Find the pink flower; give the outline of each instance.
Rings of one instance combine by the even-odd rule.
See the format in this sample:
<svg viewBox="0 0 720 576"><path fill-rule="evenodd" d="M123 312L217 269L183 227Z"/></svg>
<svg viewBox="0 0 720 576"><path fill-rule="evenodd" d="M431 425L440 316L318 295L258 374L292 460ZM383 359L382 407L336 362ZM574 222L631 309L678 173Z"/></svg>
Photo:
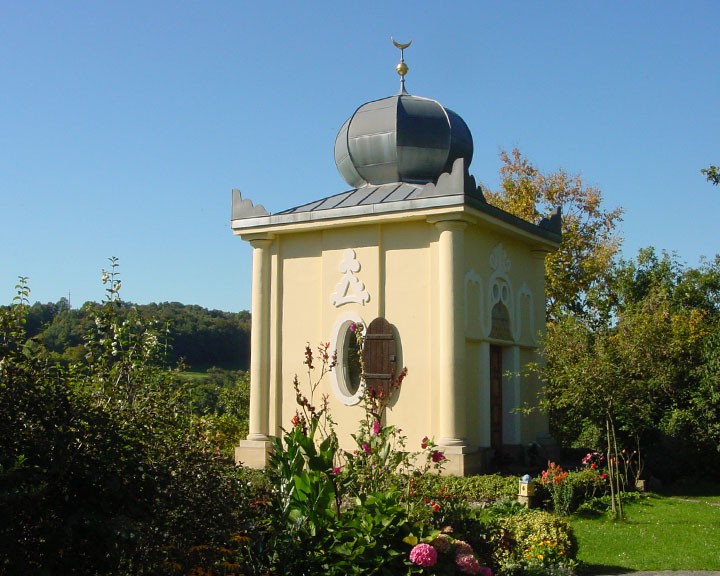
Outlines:
<svg viewBox="0 0 720 576"><path fill-rule="evenodd" d="M456 556L469 555L473 555L473 550L471 546L467 542L460 540L455 540L455 548Z"/></svg>
<svg viewBox="0 0 720 576"><path fill-rule="evenodd" d="M480 569L479 573L483 576L493 576L493 573L491 568L482 566L484 567L480 567Z"/></svg>
<svg viewBox="0 0 720 576"><path fill-rule="evenodd" d="M356 332L357 327L355 323L356 322L352 322L349 327L349 330L354 333L355 332Z"/></svg>
<svg viewBox="0 0 720 576"><path fill-rule="evenodd" d="M365 443L364 442L361 446L362 450L367 454L369 455L371 453L371 449L369 445Z"/></svg>
<svg viewBox="0 0 720 576"><path fill-rule="evenodd" d="M341 468L337 466L336 466L332 468L332 474L339 474L341 470Z"/></svg>
<svg viewBox="0 0 720 576"><path fill-rule="evenodd" d="M481 569L479 563L473 554L462 554L456 556L455 562L460 571L467 574L476 575L480 573Z"/></svg>
<svg viewBox="0 0 720 576"><path fill-rule="evenodd" d="M446 553L450 551L451 543L450 537L445 534L439 534L431 543L436 550L441 553Z"/></svg>
<svg viewBox="0 0 720 576"><path fill-rule="evenodd" d="M429 439L426 435L421 441L421 447L422 449L426 449L429 442Z"/></svg>
<svg viewBox="0 0 720 576"><path fill-rule="evenodd" d="M378 436L381 430L381 424L379 420L375 420L373 424L373 433Z"/></svg>
<svg viewBox="0 0 720 576"><path fill-rule="evenodd" d="M432 461L435 463L441 462L445 460L446 458L442 452L435 450L432 454Z"/></svg>
<svg viewBox="0 0 720 576"><path fill-rule="evenodd" d="M437 552L433 546L425 543L415 545L410 553L409 558L411 562L422 567L431 567L435 565L437 561Z"/></svg>

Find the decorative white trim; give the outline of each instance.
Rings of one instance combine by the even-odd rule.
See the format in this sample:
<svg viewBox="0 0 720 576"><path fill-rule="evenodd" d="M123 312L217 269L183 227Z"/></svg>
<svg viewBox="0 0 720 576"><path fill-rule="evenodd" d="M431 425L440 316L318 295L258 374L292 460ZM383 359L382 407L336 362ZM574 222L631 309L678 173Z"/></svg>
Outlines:
<svg viewBox="0 0 720 576"><path fill-rule="evenodd" d="M337 355L337 361L335 369L331 371L333 391L337 399L344 404L348 406L357 405L361 400L364 393L364 383L361 379L358 389L354 394L350 393L347 383L347 378L345 358L346 340L349 326L353 323L364 323L361 317L354 313L350 312L339 315L333 328L330 349L335 351Z"/></svg>
<svg viewBox="0 0 720 576"><path fill-rule="evenodd" d="M343 275L339 283L336 285L335 292L331 294L331 302L336 308L349 303L354 303L362 305L370 301L370 294L365 289L364 283L359 280L354 274L360 271L361 265L353 249L349 248L344 251L343 256L338 268Z"/></svg>
<svg viewBox="0 0 720 576"><path fill-rule="evenodd" d="M480 339L486 328L486 317L483 306L483 285L481 276L473 269L470 269L465 276L464 288L465 290L464 299L466 336L472 339ZM470 285L477 285L478 293L478 298L477 302L478 316L473 319L470 314ZM474 329L476 325L480 331L476 333Z"/></svg>
<svg viewBox="0 0 720 576"><path fill-rule="evenodd" d="M524 309L523 305L526 300L528 301L527 308L527 333L529 342L533 344L537 344L537 337L535 327L535 318L534 297L532 292L525 281L518 291L517 322L517 339L522 339L523 335L523 313Z"/></svg>
<svg viewBox="0 0 720 576"><path fill-rule="evenodd" d="M489 257L490 264L493 270L495 270L498 275L506 277L511 268L511 262L502 243L498 243L493 249Z"/></svg>
<svg viewBox="0 0 720 576"><path fill-rule="evenodd" d="M487 308L485 332L487 338L492 331L492 312L493 308L496 304L501 302L507 309L510 317L510 332L514 342L518 339L518 334L516 316L517 313L514 304L512 285L507 275L511 268L511 262L502 243L498 243L491 252L489 257L490 265L494 271L491 275L488 282Z"/></svg>

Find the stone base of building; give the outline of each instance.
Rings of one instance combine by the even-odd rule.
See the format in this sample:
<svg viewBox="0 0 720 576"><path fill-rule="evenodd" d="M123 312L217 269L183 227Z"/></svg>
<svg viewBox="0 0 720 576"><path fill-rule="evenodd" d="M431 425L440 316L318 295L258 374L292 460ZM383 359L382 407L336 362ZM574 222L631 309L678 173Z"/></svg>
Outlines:
<svg viewBox="0 0 720 576"><path fill-rule="evenodd" d="M239 445L235 449L235 460L236 464L240 464L249 468L258 469L262 469L266 468L269 462L269 457L272 450L272 440L241 440Z"/></svg>
<svg viewBox="0 0 720 576"><path fill-rule="evenodd" d="M516 471L524 467L545 465L548 460L557 460L556 456L559 449L550 436L539 439L537 453L534 448L529 451L529 446L515 445L507 445L503 447L503 453L499 461L493 448L485 447L461 446L439 446L446 458L442 473L444 475L465 476L492 473L508 468ZM235 462L247 467L257 469L263 469L267 467L272 449L272 440L242 440L235 450Z"/></svg>
<svg viewBox="0 0 720 576"><path fill-rule="evenodd" d="M486 448L481 448L466 446L443 446L439 448L446 457L445 465L442 472L442 475L467 476L486 472L489 468L492 451Z"/></svg>
<svg viewBox="0 0 720 576"><path fill-rule="evenodd" d="M504 445L499 455L494 448L486 447L458 446L439 446L447 459L443 471L443 475L469 476L475 474L490 474L498 472L523 474L527 471L546 466L548 461L557 461L560 451L558 446L552 437L546 434L538 437L536 441L526 445Z"/></svg>

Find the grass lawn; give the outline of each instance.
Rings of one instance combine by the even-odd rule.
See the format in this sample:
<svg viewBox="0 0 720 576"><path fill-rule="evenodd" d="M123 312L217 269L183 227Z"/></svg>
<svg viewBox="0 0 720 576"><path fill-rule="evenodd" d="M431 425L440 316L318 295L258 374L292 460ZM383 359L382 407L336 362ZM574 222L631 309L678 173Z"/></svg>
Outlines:
<svg viewBox="0 0 720 576"><path fill-rule="evenodd" d="M201 371L192 371L188 370L181 373L181 377L187 381L195 383L199 383L208 379L208 373Z"/></svg>
<svg viewBox="0 0 720 576"><path fill-rule="evenodd" d="M715 492L709 491L706 495L681 494L670 497L651 494L639 501L628 504L625 509L625 520L614 522L605 515L599 514L578 513L572 517L572 522L579 544L578 559L584 563L589 573L606 573L636 570L720 570L720 487L715 487Z"/></svg>

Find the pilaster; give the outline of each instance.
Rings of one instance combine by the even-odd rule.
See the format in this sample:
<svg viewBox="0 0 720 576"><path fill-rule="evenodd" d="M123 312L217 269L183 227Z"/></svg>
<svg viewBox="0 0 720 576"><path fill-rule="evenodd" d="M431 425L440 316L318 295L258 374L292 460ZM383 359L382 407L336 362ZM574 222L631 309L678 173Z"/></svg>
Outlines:
<svg viewBox="0 0 720 576"><path fill-rule="evenodd" d="M442 220L434 223L440 233L438 242L439 272L438 282L439 338L439 432L438 445L443 446L466 446L466 431L464 394L465 390L464 288L464 230L468 224L460 220Z"/></svg>
<svg viewBox="0 0 720 576"><path fill-rule="evenodd" d="M269 402L270 384L269 380L270 320L270 291L271 253L272 239L268 237L260 237L250 240L253 252L252 304L250 378L249 433L247 439L251 441L269 441Z"/></svg>

